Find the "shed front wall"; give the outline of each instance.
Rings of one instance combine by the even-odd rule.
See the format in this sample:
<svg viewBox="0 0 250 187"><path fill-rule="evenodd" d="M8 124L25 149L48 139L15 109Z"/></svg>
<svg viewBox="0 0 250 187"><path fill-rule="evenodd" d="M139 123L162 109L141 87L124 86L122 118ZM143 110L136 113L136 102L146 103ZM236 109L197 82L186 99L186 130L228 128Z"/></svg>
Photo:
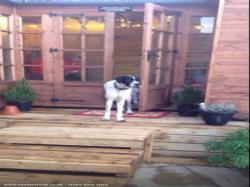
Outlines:
<svg viewBox="0 0 250 187"><path fill-rule="evenodd" d="M34 104L34 105L45 106L57 106L102 107L104 106L104 101L102 83L89 85L88 83L80 86L68 82L64 82L64 89L59 90L63 102L52 103L49 98L53 98L53 91L55 86L53 82L53 76L49 73L53 71L48 66L51 60L48 48L51 46L45 41L50 42L50 40L44 40L43 45L43 51L44 61L46 61L45 70L46 75L43 81L30 81L32 86L38 94L38 98ZM177 56L175 69L174 88L178 88L184 84L186 56L186 54L188 43L188 36L190 17L193 16L216 16L216 11L217 7L211 6L212 7L196 6L186 6L182 7L178 6L173 6L167 7L171 10L176 10L182 12L180 19L180 29L178 35L179 40L177 45L180 51L180 52ZM73 6L69 7L51 6L33 6L32 9L28 6L18 6L14 8L4 6L0 7L0 12L8 15L12 15L12 9L15 16L14 18L17 28L19 23L18 18L21 16L43 16L47 17L50 12L78 13L85 12L96 12L98 8L82 6L77 7ZM13 49L15 59L13 60L15 67L14 69L15 79L19 79L22 78L23 70L20 44L20 36L17 32L15 35ZM43 34L47 39L52 37L48 33L50 28L43 25L44 28L46 28ZM143 6L137 6L133 10L143 12L144 8ZM6 86L7 81L2 81L0 85L0 90ZM7 13L5 9L10 10ZM108 74L112 76L112 72ZM73 97L75 101L72 100Z"/></svg>
<svg viewBox="0 0 250 187"><path fill-rule="evenodd" d="M245 114L249 113L249 36L249 9L248 0L220 0L220 4L213 49L211 60L206 93L206 102L210 103L227 102L236 104L239 108L241 114ZM175 86L182 86L184 75L184 62L183 57L177 57L177 62L181 61L180 65L177 66L175 72ZM40 93L50 93L50 89L53 89L53 85L48 86L46 83L40 84L41 83L36 83L32 86L37 87ZM11 15L13 12L13 8L4 5L0 5L0 11L5 14ZM5 87L7 82L1 82L1 88ZM22 8L18 8L18 12L25 14ZM40 12L44 12L44 9L39 9ZM186 9L186 12L189 12L190 10ZM45 94L47 99L48 95ZM100 99L102 94L100 93Z"/></svg>
<svg viewBox="0 0 250 187"><path fill-rule="evenodd" d="M249 113L249 0L221 0L218 14L217 29L215 35L215 41L211 59L206 96L206 102L211 103L225 102L226 103L234 103L240 110L240 114L244 116Z"/></svg>

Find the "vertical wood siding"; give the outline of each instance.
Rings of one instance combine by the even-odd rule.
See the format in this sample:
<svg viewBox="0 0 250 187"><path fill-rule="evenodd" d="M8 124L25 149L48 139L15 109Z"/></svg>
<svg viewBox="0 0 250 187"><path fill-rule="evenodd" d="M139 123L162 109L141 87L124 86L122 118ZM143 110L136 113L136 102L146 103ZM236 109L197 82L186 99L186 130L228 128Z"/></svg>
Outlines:
<svg viewBox="0 0 250 187"><path fill-rule="evenodd" d="M249 4L249 0L222 0L223 4L221 3L219 7L217 29L211 62L206 95L206 102L211 103L222 102L233 103L239 107L241 116L249 113Z"/></svg>

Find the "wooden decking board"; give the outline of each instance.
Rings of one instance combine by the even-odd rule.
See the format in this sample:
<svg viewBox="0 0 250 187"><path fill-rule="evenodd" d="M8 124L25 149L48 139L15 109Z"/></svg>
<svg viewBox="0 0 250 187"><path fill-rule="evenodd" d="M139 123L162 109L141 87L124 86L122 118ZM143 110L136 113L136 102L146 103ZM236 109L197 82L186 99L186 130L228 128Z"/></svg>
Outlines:
<svg viewBox="0 0 250 187"><path fill-rule="evenodd" d="M94 146L119 147L140 148L144 148L144 142L145 138L149 135L149 131L140 131L138 133L131 131L127 135L119 134L119 130L115 129L111 129L95 128L91 129L87 128L58 127L52 127L22 126L13 126L7 128L1 129L0 134L0 143L11 143L34 144L57 145L64 145L87 146ZM108 134L105 133L108 131Z"/></svg>
<svg viewBox="0 0 250 187"><path fill-rule="evenodd" d="M129 176L135 171L133 171L139 163L141 163L143 156L143 151L137 154L129 154L129 150L127 154L100 153L98 152L93 153L89 152L70 152L66 150L62 151L33 150L21 149L17 149L16 150L14 146L12 150L10 146L7 148L0 148L0 168L5 169L16 169L50 171L69 171L73 172L94 173L113 174L121 176Z"/></svg>
<svg viewBox="0 0 250 187"><path fill-rule="evenodd" d="M50 184L58 184L58 187L60 184L64 184L65 186L69 186L73 184L94 184L92 185L101 184L108 184L108 186L117 187L123 187L127 180L127 179L122 177L104 176L94 176L78 173L74 173L74 175L66 173L56 173L48 172L50 173L40 172L36 172L20 171L14 170L16 171L0 171L0 184L3 186L7 184L39 184L43 185Z"/></svg>
<svg viewBox="0 0 250 187"><path fill-rule="evenodd" d="M118 123L114 120L107 122L102 122L101 120L101 116L82 116L72 115L72 112L68 114L62 114L58 113L54 114L53 111L51 111L47 113L26 113L21 116L14 117L10 116L1 116L2 119L7 120L9 119L14 120L27 120L39 122L45 121L50 122L62 122L66 123L68 122L81 124L79 123L88 124L93 124L98 123L104 125L108 124L119 125L119 123ZM200 127L204 124L202 119L198 118L186 118L174 116L169 116L171 117L166 117L154 119L142 118L126 118L127 122L128 123L134 125L147 125L151 126L153 124L157 124L157 126L162 125L162 126L169 125L174 125L178 124L178 126L181 126ZM238 128L240 126L245 126L248 124L245 122L236 122L232 121L226 126L229 127L234 127Z"/></svg>
<svg viewBox="0 0 250 187"><path fill-rule="evenodd" d="M0 160L0 162L1 168L14 169L36 170L51 171L69 171L76 172L95 173L114 174L119 175L123 175L130 176L131 172L131 166L129 165L121 165L107 164L91 163L65 162L47 161L37 160L39 161L26 160L4 159L5 160Z"/></svg>
<svg viewBox="0 0 250 187"><path fill-rule="evenodd" d="M158 135L160 136L156 136L154 140L156 142L161 142L178 143L197 143L202 144L207 142L208 141L212 140L216 141L220 141L224 139L225 139L226 136L214 136L190 135L184 135L172 134L162 133Z"/></svg>
<svg viewBox="0 0 250 187"><path fill-rule="evenodd" d="M43 132L49 133L49 132L57 134L67 134L71 135L88 136L102 135L102 136L106 135L111 136L127 137L129 135L135 135L140 138L141 136L142 140L150 131L144 130L139 130L135 131L131 129L122 129L124 130L113 128L98 128L92 127L94 128L74 127L75 128L69 127L52 127L46 128L48 127L32 126L28 126L16 125L4 129L4 130L0 132L9 131L19 131L32 132L36 131L36 133Z"/></svg>
<svg viewBox="0 0 250 187"><path fill-rule="evenodd" d="M18 144L16 143L24 144L53 145L66 145L71 146L69 145L76 146L89 146L110 147L118 147L123 148L121 147L128 148L132 147L137 148L141 148L144 146L144 142L141 141L117 140L116 141L107 139L100 139L96 140L90 139L69 139L65 140L65 138L56 138L40 137L30 136L32 137L22 136L13 136L11 135L7 136L1 135L0 138L0 143L13 143Z"/></svg>
<svg viewBox="0 0 250 187"><path fill-rule="evenodd" d="M137 159L138 155L123 154L121 155L109 153L105 153L99 154L101 153L81 152L82 153L76 152L74 153L66 151L54 151L34 150L30 151L24 150L18 149L20 150L14 149L16 150L4 149L0 149L0 159L11 159L22 160L23 158L35 160L54 161L68 162L89 163L96 163L117 164L130 164L132 160Z"/></svg>
<svg viewBox="0 0 250 187"><path fill-rule="evenodd" d="M143 141L145 138L145 134L144 136L136 134L123 135L117 134L105 134L105 132L101 133L91 133L71 132L61 132L59 131L55 133L56 132L50 131L39 131L39 129L36 131L30 131L28 128L27 131L24 129L23 130L17 129L19 130L13 129L1 129L4 131L0 131L0 135L2 136L6 135L19 136L29 136L44 137L53 138L51 137L58 138L67 138L78 139L85 138L92 139L96 139L96 137L102 137L102 139L121 140L139 141Z"/></svg>
<svg viewBox="0 0 250 187"><path fill-rule="evenodd" d="M68 120L61 119L59 120L51 120L50 116L48 116L48 119L44 118L45 119L29 118L14 118L14 119L9 117L3 119L1 115L0 124L18 125L27 126L35 126L33 125L42 126L49 126L47 125L53 123L53 126L62 127L70 127L68 126L77 127L96 127L96 128L100 127L111 128L115 126L119 128L118 126L120 126L120 128L128 127L129 128L136 128L140 129L142 127L147 127L164 128L176 126L174 127L179 128L183 128L183 127L192 129L196 128L200 129L204 128L209 129L213 129L214 127L215 126L204 125L204 124L201 120L199 123L195 123L195 121L177 122L179 121L172 122L168 120L163 121L159 123L160 122L154 121L143 121L145 120L137 121L128 121L125 123L121 124L114 121L102 122L104 121L98 121L92 120L87 118L87 119L84 118L80 120L74 120L76 119ZM246 122L229 122L229 124L225 126L216 127L216 128L225 129L237 129L240 127L248 127L248 123Z"/></svg>
<svg viewBox="0 0 250 187"><path fill-rule="evenodd" d="M15 169L35 170L54 171L66 171L98 173L111 174L130 176L138 163L140 163L143 157L143 151L131 154L127 150L127 154L121 154L111 153L110 149L110 153L88 152L69 152L65 147L65 150L54 150L52 145L49 151L45 149L41 150L41 146L38 147L38 149L34 149L35 146L32 146L33 149L29 149L29 145L23 145L16 150L17 146L13 145L5 145L1 146L0 144L0 168ZM26 149L21 149L22 146Z"/></svg>
<svg viewBox="0 0 250 187"><path fill-rule="evenodd" d="M33 150L38 150L57 151L78 152L82 152L101 153L105 153L120 154L139 155L143 154L142 150L136 149L118 148L103 148L89 147L71 146L55 146L37 145L18 144L1 144L0 149L15 149L13 150L19 149L28 151Z"/></svg>

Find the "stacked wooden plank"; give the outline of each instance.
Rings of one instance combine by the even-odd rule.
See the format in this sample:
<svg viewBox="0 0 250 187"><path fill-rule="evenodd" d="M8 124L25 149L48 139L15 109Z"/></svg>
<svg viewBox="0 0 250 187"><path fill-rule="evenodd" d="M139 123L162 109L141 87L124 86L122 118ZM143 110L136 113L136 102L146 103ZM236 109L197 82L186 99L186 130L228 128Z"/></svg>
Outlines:
<svg viewBox="0 0 250 187"><path fill-rule="evenodd" d="M121 176L128 176L132 175L137 166L144 160L150 159L150 155L152 148L150 143L152 137L150 132L145 130L133 131L124 129L94 128L70 127L63 127L25 126L17 125L0 129L0 168L15 169L40 170L51 171L62 171L79 172L92 173L113 174Z"/></svg>

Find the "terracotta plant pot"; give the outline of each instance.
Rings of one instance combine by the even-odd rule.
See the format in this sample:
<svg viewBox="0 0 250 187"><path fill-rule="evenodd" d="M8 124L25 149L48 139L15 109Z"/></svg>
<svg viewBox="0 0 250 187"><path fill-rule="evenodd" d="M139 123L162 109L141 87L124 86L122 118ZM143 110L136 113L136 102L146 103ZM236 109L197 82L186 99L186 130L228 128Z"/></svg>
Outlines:
<svg viewBox="0 0 250 187"><path fill-rule="evenodd" d="M13 105L6 105L3 110L2 114L5 115L16 115L21 113L17 106Z"/></svg>

